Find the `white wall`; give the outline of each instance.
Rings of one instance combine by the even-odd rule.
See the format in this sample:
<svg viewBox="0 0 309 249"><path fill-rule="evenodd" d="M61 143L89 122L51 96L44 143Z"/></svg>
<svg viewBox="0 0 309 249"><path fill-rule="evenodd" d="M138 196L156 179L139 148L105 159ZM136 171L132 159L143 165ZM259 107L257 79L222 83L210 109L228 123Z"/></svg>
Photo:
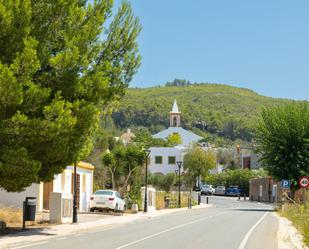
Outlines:
<svg viewBox="0 0 309 249"><path fill-rule="evenodd" d="M149 159L150 157L149 166L149 171L152 173L161 173L165 174L170 173L175 173L176 168L178 171L178 167L176 163L174 164L168 164L168 157L171 156L175 156L176 158L176 162L178 161L182 161L183 159L182 150L175 148L171 148L165 147L167 148L161 147L151 147L150 150L150 154ZM157 156L162 156L162 164L156 164L155 161L155 157Z"/></svg>
<svg viewBox="0 0 309 249"><path fill-rule="evenodd" d="M33 184L24 191L19 193L8 192L0 188L0 205L18 207L22 208L23 202L26 197L37 197L37 211L43 211L43 183L38 184ZM88 211L89 207L90 196L93 192L93 171L77 167L77 173L80 174L80 203L79 207L82 212ZM62 174L59 174L54 177L53 186L53 192L71 194L71 183L72 179L73 167L69 165L63 172Z"/></svg>
<svg viewBox="0 0 309 249"><path fill-rule="evenodd" d="M12 193L14 192L8 192L3 189L0 189L0 205L6 206L10 206L18 208L22 208L23 206L23 201L24 201L26 197L36 197L37 206L37 210L39 209L40 205L40 184L32 184L31 186L25 189L26 190L22 192L18 192Z"/></svg>

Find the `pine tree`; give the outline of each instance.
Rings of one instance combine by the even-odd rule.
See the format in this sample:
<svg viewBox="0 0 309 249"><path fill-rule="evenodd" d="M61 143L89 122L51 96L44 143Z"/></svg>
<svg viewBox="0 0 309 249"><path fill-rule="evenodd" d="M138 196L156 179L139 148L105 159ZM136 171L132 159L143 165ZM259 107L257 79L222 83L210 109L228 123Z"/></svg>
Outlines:
<svg viewBox="0 0 309 249"><path fill-rule="evenodd" d="M10 191L20 191L34 182L51 180L55 174L60 173L67 165L79 160L87 155L91 147L91 138L97 126L99 114L109 108L123 96L127 87L138 67L141 59L138 53L137 37L141 29L139 21L133 14L129 3L124 1L108 27L104 25L111 16L112 0L98 0L91 3L84 0L7 0L0 2L0 160L0 187Z"/></svg>

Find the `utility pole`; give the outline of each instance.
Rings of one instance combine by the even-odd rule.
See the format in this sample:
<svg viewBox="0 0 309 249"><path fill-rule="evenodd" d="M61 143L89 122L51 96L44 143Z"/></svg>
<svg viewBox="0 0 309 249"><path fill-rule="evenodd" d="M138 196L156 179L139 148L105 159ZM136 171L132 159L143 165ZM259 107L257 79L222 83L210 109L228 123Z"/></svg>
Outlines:
<svg viewBox="0 0 309 249"><path fill-rule="evenodd" d="M73 193L73 223L77 223L77 174L76 169L77 165L76 164L78 163L74 162L74 164L73 185L74 190Z"/></svg>
<svg viewBox="0 0 309 249"><path fill-rule="evenodd" d="M181 167L183 162L181 161L177 161L178 171L178 206L181 207L181 197L180 186L181 188L180 179Z"/></svg>
<svg viewBox="0 0 309 249"><path fill-rule="evenodd" d="M146 149L144 150L146 163L145 181L145 187L144 204L144 212L147 212L148 210L148 195L147 191L148 191L147 187L148 183L148 158L150 154L150 150L146 150Z"/></svg>

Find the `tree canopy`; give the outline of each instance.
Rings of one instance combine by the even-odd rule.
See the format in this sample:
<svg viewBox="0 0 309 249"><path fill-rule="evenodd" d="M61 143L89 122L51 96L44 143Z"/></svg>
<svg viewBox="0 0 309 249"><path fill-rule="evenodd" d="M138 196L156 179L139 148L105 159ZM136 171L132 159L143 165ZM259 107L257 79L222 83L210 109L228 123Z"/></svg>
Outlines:
<svg viewBox="0 0 309 249"><path fill-rule="evenodd" d="M85 1L81 0L60 1L46 0L9 0L0 2L0 164L0 187L10 191L20 191L34 182L51 180L55 174L60 173L67 165L79 160L87 155L91 147L91 137L95 131L100 113L107 110L124 95L126 89L140 63L140 57L138 53L137 37L141 29L139 21L133 14L129 3L123 2L117 13L113 18L108 26L104 25L111 16L112 0Z"/></svg>
<svg viewBox="0 0 309 249"><path fill-rule="evenodd" d="M191 176L195 177L200 176L206 176L208 172L208 171L216 166L216 157L215 153L210 150L205 151L197 146L196 147L190 148L185 155L183 161L183 168L189 172Z"/></svg>
<svg viewBox="0 0 309 249"><path fill-rule="evenodd" d="M257 134L257 140L258 150L262 157L262 162L267 170L269 171L270 175L279 180L284 179L288 179L296 181L300 176L309 174L309 105L307 104L292 103L284 106L264 109L262 113L261 118L256 130Z"/></svg>

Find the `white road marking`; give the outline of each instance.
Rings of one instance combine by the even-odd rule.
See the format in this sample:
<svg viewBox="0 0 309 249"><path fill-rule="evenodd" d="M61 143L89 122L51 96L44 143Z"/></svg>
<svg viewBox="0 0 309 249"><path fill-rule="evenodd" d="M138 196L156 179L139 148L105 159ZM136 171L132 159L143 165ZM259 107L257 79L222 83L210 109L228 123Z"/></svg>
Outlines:
<svg viewBox="0 0 309 249"><path fill-rule="evenodd" d="M116 248L114 249L122 249L149 239L156 237L164 233L175 230L179 228L180 228L196 223L206 220L210 218L214 217L227 213L228 211L220 213L219 214L202 218L192 221L186 223L173 227L167 229L162 231L145 237L131 242L123 245Z"/></svg>
<svg viewBox="0 0 309 249"><path fill-rule="evenodd" d="M13 249L17 249L22 248L33 246L44 244L48 242L49 241L43 241L39 242L26 245L15 247L13 247Z"/></svg>
<svg viewBox="0 0 309 249"><path fill-rule="evenodd" d="M61 237L59 238L55 239L57 240L63 240L69 238L67 237Z"/></svg>
<svg viewBox="0 0 309 249"><path fill-rule="evenodd" d="M262 221L268 214L270 212L266 212L255 224L246 234L240 245L238 249L245 249L245 247L250 236L254 230Z"/></svg>

